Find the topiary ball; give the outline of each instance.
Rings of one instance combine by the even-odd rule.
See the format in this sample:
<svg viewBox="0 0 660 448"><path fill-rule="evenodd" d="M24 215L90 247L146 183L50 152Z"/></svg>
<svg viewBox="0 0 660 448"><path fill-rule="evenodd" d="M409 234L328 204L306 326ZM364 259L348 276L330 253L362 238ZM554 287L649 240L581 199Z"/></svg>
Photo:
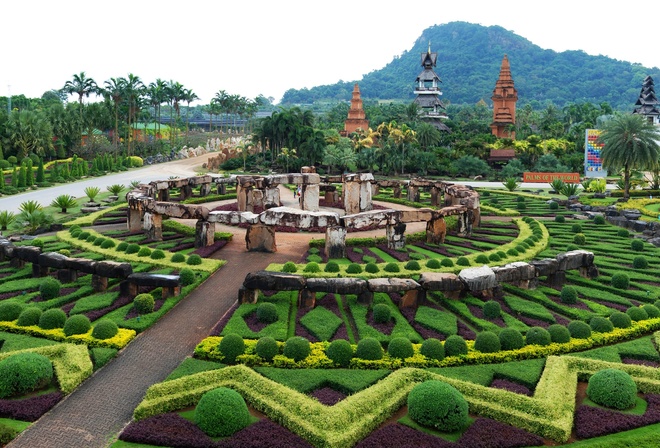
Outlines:
<svg viewBox="0 0 660 448"><path fill-rule="evenodd" d="M289 261L285 263L282 268L282 272L293 273L297 272L297 268L296 264L291 261Z"/></svg>
<svg viewBox="0 0 660 448"><path fill-rule="evenodd" d="M611 278L611 285L615 288L624 290L629 288L630 284L630 279L627 273L622 272L618 272L613 274Z"/></svg>
<svg viewBox="0 0 660 448"><path fill-rule="evenodd" d="M483 331L478 333L475 339L474 346L475 350L484 353L492 353L497 352L501 350L501 344L498 335L491 331Z"/></svg>
<svg viewBox="0 0 660 448"><path fill-rule="evenodd" d="M561 288L560 297L562 303L569 304L573 304L577 303L578 297L578 293L576 288L572 286L565 286Z"/></svg>
<svg viewBox="0 0 660 448"><path fill-rule="evenodd" d="M641 307L637 307L633 306L634 307L631 307L626 310L626 314L631 318L631 320L636 322L648 319L649 317L645 309Z"/></svg>
<svg viewBox="0 0 660 448"><path fill-rule="evenodd" d="M641 307L646 311L648 318L655 318L660 317L660 309L654 305L650 304L646 304Z"/></svg>
<svg viewBox="0 0 660 448"><path fill-rule="evenodd" d="M25 352L9 356L0 362L0 398L22 395L46 386L53 380L53 368L50 359L43 355L31 352Z"/></svg>
<svg viewBox="0 0 660 448"><path fill-rule="evenodd" d="M386 264L384 268L384 271L393 273L400 272L400 268L398 263L392 262L390 262Z"/></svg>
<svg viewBox="0 0 660 448"><path fill-rule="evenodd" d="M626 229L618 229L617 232L617 236L625 238L627 238L630 236L630 232Z"/></svg>
<svg viewBox="0 0 660 448"><path fill-rule="evenodd" d="M110 249L116 246L114 241L110 239L107 239L101 243L101 248L106 249ZM163 256L164 258L164 255Z"/></svg>
<svg viewBox="0 0 660 448"><path fill-rule="evenodd" d="M467 354L467 344L464 338L458 335L450 335L445 341L444 347L446 356L458 356Z"/></svg>
<svg viewBox="0 0 660 448"><path fill-rule="evenodd" d="M434 258L431 258L426 261L425 266L430 269L439 269L441 266L441 264L439 260Z"/></svg>
<svg viewBox="0 0 660 448"><path fill-rule="evenodd" d="M647 259L643 256L636 256L633 260L633 267L637 269L645 269L648 267L648 263Z"/></svg>
<svg viewBox="0 0 660 448"><path fill-rule="evenodd" d="M429 338L424 340L422 344L420 349L420 353L427 358L436 360L440 361L444 359L445 355L445 350L443 345L441 341L435 338Z"/></svg>
<svg viewBox="0 0 660 448"><path fill-rule="evenodd" d="M310 273L317 273L321 271L320 267L319 267L318 263L314 262L310 262L306 264L305 268L303 268L303 272Z"/></svg>
<svg viewBox="0 0 660 448"><path fill-rule="evenodd" d="M548 327L547 331L549 332L551 339L552 343L566 343L570 341L571 335L567 327L559 324L553 324Z"/></svg>
<svg viewBox="0 0 660 448"><path fill-rule="evenodd" d="M594 373L589 379L586 392L589 399L602 406L615 409L622 410L632 408L635 404L637 397L637 387L631 376L627 373L619 369L608 368Z"/></svg>
<svg viewBox="0 0 660 448"><path fill-rule="evenodd" d="M571 337L581 339L585 339L591 337L591 327L586 323L582 321L572 321L568 324L567 328L569 332Z"/></svg>
<svg viewBox="0 0 660 448"><path fill-rule="evenodd" d="M53 308L49 309L42 313L38 323L39 327L46 330L62 328L67 320L67 316L63 310L59 308Z"/></svg>
<svg viewBox="0 0 660 448"><path fill-rule="evenodd" d="M346 273L351 274L357 274L362 273L362 268L360 264L356 263L350 263L346 269Z"/></svg>
<svg viewBox="0 0 660 448"><path fill-rule="evenodd" d="M99 247L103 245L103 244L106 240L106 238L102 237L98 237L93 241L93 245L95 246L99 246Z"/></svg>
<svg viewBox="0 0 660 448"><path fill-rule="evenodd" d="M525 344L525 342L522 333L518 330L514 328L504 328L499 332L498 337L500 341L501 350L516 350L522 348Z"/></svg>
<svg viewBox="0 0 660 448"><path fill-rule="evenodd" d="M416 260L411 260L407 262L404 267L407 271L408 270L416 271L421 269L421 266L420 266L418 261Z"/></svg>
<svg viewBox="0 0 660 448"><path fill-rule="evenodd" d="M471 263L467 257L459 257L457 260L456 264L460 266L470 266Z"/></svg>
<svg viewBox="0 0 660 448"><path fill-rule="evenodd" d="M417 385L410 392L407 399L408 413L411 419L422 426L435 428L444 432L454 432L466 428L468 421L468 405L461 393L449 384L435 380L430 380Z"/></svg>
<svg viewBox="0 0 660 448"><path fill-rule="evenodd" d="M41 297L44 301L52 299L59 296L61 288L61 283L56 279L51 277L47 277L39 284L39 290Z"/></svg>
<svg viewBox="0 0 660 448"><path fill-rule="evenodd" d="M367 337L362 339L358 342L355 354L357 358L368 360L377 360L382 359L383 355L383 349L379 341L372 337Z"/></svg>
<svg viewBox="0 0 660 448"><path fill-rule="evenodd" d="M265 336L260 338L257 342L255 349L256 354L267 361L271 361L279 352L279 347L275 339L269 336Z"/></svg>
<svg viewBox="0 0 660 448"><path fill-rule="evenodd" d="M155 302L154 297L148 293L143 293L135 296L133 300L133 306L136 312L140 315L148 314L154 312Z"/></svg>
<svg viewBox="0 0 660 448"><path fill-rule="evenodd" d="M117 335L118 331L118 327L116 323L108 319L103 319L95 324L92 331L92 337L102 340L109 339Z"/></svg>
<svg viewBox="0 0 660 448"><path fill-rule="evenodd" d="M185 261L186 259L184 254L178 253L172 254L171 261L175 263L180 263Z"/></svg>
<svg viewBox="0 0 660 448"><path fill-rule="evenodd" d="M550 201L548 205L550 210L558 210L559 206L559 204L558 203L554 201Z"/></svg>
<svg viewBox="0 0 660 448"><path fill-rule="evenodd" d="M250 414L247 406L241 395L237 392L228 388L222 387L206 392L200 399L195 409L194 418L195 423L203 432L212 437L227 437L244 428L250 424Z"/></svg>
<svg viewBox="0 0 660 448"><path fill-rule="evenodd" d="M571 230L574 233L582 233L583 229L581 224L577 223L573 224L572 223Z"/></svg>
<svg viewBox="0 0 660 448"><path fill-rule="evenodd" d="M454 265L454 263L451 258L443 258L440 263L441 266L446 267L453 267Z"/></svg>
<svg viewBox="0 0 660 448"><path fill-rule="evenodd" d="M135 243L132 243L128 245L125 252L128 254L136 254L140 251L140 247L139 245Z"/></svg>
<svg viewBox="0 0 660 448"><path fill-rule="evenodd" d="M607 333L612 331L614 327L611 321L605 317L599 316L595 316L590 319L589 324L592 330L596 332Z"/></svg>
<svg viewBox="0 0 660 448"><path fill-rule="evenodd" d="M288 339L285 343L283 351L284 356L288 358L292 359L296 362L301 361L309 356L311 349L310 342L306 338L299 336L295 336Z"/></svg>
<svg viewBox="0 0 660 448"><path fill-rule="evenodd" d="M88 317L81 314L77 314L69 317L66 321L63 328L64 334L67 336L82 334L86 334L91 328L91 323Z"/></svg>
<svg viewBox="0 0 660 448"><path fill-rule="evenodd" d="M413 356L414 352L413 347L411 342L408 338L402 337L394 337L389 342L387 351L390 357L400 359L405 359Z"/></svg>
<svg viewBox="0 0 660 448"><path fill-rule="evenodd" d="M576 233L573 238L573 243L577 245L584 245L586 242L586 236L582 233Z"/></svg>
<svg viewBox="0 0 660 448"><path fill-rule="evenodd" d="M484 254L480 254L475 258L475 262L481 264L488 264L489 262L488 256Z"/></svg>
<svg viewBox="0 0 660 448"><path fill-rule="evenodd" d="M271 302L264 302L259 304L256 310L256 316L258 321L264 323L272 323L278 320L277 306Z"/></svg>
<svg viewBox="0 0 660 448"><path fill-rule="evenodd" d="M232 364L236 363L236 358L244 353L245 349L244 339L240 335L233 333L231 333L224 336L220 342L218 348L223 357L223 360L225 363Z"/></svg>
<svg viewBox="0 0 660 448"><path fill-rule="evenodd" d="M186 261L187 264L190 265L201 265L202 263L202 257L197 254L192 254L190 255L189 255Z"/></svg>
<svg viewBox="0 0 660 448"><path fill-rule="evenodd" d="M326 351L327 357L340 367L348 367L353 356L353 349L351 345L347 340L341 339L336 339L330 343Z"/></svg>
<svg viewBox="0 0 660 448"><path fill-rule="evenodd" d="M631 241L631 249L636 252L640 252L644 251L644 243L642 240L638 239L635 239Z"/></svg>
<svg viewBox="0 0 660 448"><path fill-rule="evenodd" d="M596 215L594 219L594 224L598 225L602 225L605 224L605 218L601 215Z"/></svg>
<svg viewBox="0 0 660 448"><path fill-rule="evenodd" d="M490 301L485 302L483 306L482 311L484 315L488 319L498 319L501 315L501 305L497 301L493 300L488 300Z"/></svg>
<svg viewBox="0 0 660 448"><path fill-rule="evenodd" d="M380 269L376 263L370 262L371 263L367 263L365 267L365 271L368 273L375 273L379 272Z"/></svg>
<svg viewBox="0 0 660 448"><path fill-rule="evenodd" d="M565 217L562 215L556 215L554 219L555 222L560 223L564 223L565 221Z"/></svg>
<svg viewBox="0 0 660 448"><path fill-rule="evenodd" d="M10 300L0 302L0 321L14 321L18 318L25 307L23 303Z"/></svg>
<svg viewBox="0 0 660 448"><path fill-rule="evenodd" d="M128 247L128 243L122 241L117 245L115 250L118 251L122 252L126 251Z"/></svg>
<svg viewBox="0 0 660 448"><path fill-rule="evenodd" d="M335 261L331 261L327 262L325 267L324 270L326 272L336 273L340 271L340 269L339 264Z"/></svg>
<svg viewBox="0 0 660 448"><path fill-rule="evenodd" d="M629 315L623 312L619 311L614 311L609 317L610 321L615 328L628 328L632 325L632 320Z"/></svg>
<svg viewBox="0 0 660 448"><path fill-rule="evenodd" d="M379 303L374 305L372 311L373 319L375 323L384 324L390 322L391 318L391 310L388 305L383 303Z"/></svg>
<svg viewBox="0 0 660 448"><path fill-rule="evenodd" d="M551 337L549 332L545 328L536 326L528 329L526 333L525 338L526 345L538 345L545 346L551 344Z"/></svg>
<svg viewBox="0 0 660 448"><path fill-rule="evenodd" d="M154 250L153 250L150 256L150 258L156 260L160 260L166 258L164 251L160 249L156 249Z"/></svg>
<svg viewBox="0 0 660 448"><path fill-rule="evenodd" d="M192 284L195 283L196 279L195 274L193 270L189 268L183 268L179 273L179 278L182 286L187 286Z"/></svg>
<svg viewBox="0 0 660 448"><path fill-rule="evenodd" d="M31 306L26 308L22 311L18 317L17 325L22 326L29 326L38 325L39 320L42 314L43 313L41 309L34 306Z"/></svg>

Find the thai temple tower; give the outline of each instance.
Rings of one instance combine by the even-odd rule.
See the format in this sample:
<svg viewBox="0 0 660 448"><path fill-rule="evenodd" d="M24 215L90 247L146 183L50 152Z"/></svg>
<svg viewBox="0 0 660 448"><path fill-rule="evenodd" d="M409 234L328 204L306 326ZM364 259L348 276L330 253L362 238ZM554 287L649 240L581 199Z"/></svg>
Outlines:
<svg viewBox="0 0 660 448"><path fill-rule="evenodd" d="M423 69L416 79L416 85L414 93L417 95L414 101L420 108L423 112L422 119L430 123L440 130L449 132L449 128L440 120L448 118L444 111L445 108L439 97L442 95L439 85L441 81L439 77L434 71L437 61L437 52L431 52L430 41L427 52L421 54L421 65Z"/></svg>
<svg viewBox="0 0 660 448"><path fill-rule="evenodd" d="M514 82L511 75L510 67L507 55L504 55L502 62L499 76L491 98L493 102L493 121L491 125L492 134L498 138L510 138L515 139L515 132L512 125L515 125L516 113L517 91L514 86Z"/></svg>
<svg viewBox="0 0 660 448"><path fill-rule="evenodd" d="M654 90L654 82L651 76L647 76L643 81L640 95L636 103L632 114L639 114L645 116L650 123L656 125L660 125L660 110L658 106L659 103Z"/></svg>
<svg viewBox="0 0 660 448"><path fill-rule="evenodd" d="M345 125L344 129L340 134L343 136L347 136L359 130L367 130L369 126L369 122L366 117L363 107L363 103L361 99L360 91L357 83L356 83L353 90L348 117L345 121Z"/></svg>

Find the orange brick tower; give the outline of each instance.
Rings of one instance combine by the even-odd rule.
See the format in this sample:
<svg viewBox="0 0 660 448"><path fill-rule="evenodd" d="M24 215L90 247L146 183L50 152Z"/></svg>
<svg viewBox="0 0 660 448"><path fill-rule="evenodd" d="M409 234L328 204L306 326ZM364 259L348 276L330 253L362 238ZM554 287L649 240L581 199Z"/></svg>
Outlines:
<svg viewBox="0 0 660 448"><path fill-rule="evenodd" d="M510 138L515 139L515 131L512 129L515 124L516 103L518 98L517 94L511 74L508 58L504 55L501 66L499 78L497 82L491 98L493 102L493 123L491 123L492 134L499 138Z"/></svg>
<svg viewBox="0 0 660 448"><path fill-rule="evenodd" d="M363 107L363 103L361 99L359 87L357 83L356 83L353 90L348 117L345 121L345 127L340 135L347 136L359 130L366 131L369 127L369 122L366 117Z"/></svg>

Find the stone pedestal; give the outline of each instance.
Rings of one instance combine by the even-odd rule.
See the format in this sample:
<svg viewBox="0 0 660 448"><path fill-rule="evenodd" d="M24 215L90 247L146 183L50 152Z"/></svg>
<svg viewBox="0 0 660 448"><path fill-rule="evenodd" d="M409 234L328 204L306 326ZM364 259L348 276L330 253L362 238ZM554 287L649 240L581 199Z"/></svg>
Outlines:
<svg viewBox="0 0 660 448"><path fill-rule="evenodd" d="M398 185L393 187L393 197L396 198L401 198L401 193L402 191L400 186Z"/></svg>
<svg viewBox="0 0 660 448"><path fill-rule="evenodd" d="M439 206L440 204L440 195L441 193L439 188L435 187L431 187L430 192L431 197L430 200L431 206Z"/></svg>
<svg viewBox="0 0 660 448"><path fill-rule="evenodd" d="M226 194L226 184L224 183L218 183L217 186L217 194L222 195Z"/></svg>
<svg viewBox="0 0 660 448"><path fill-rule="evenodd" d="M374 297L374 293L370 290L366 290L357 295L357 299L358 303L362 305L371 306L373 302Z"/></svg>
<svg viewBox="0 0 660 448"><path fill-rule="evenodd" d="M238 303L251 303L253 304L257 302L259 290L255 289L250 289L240 286L238 294Z"/></svg>
<svg viewBox="0 0 660 448"><path fill-rule="evenodd" d="M36 263L32 263L32 276L36 278L37 277L44 277L48 275L48 271L49 271L48 267L45 267L40 265Z"/></svg>
<svg viewBox="0 0 660 448"><path fill-rule="evenodd" d="M157 199L158 201L169 202L170 198L169 189L165 188L166 189L159 189L157 192Z"/></svg>
<svg viewBox="0 0 660 448"><path fill-rule="evenodd" d="M565 271L558 270L553 274L548 275L546 280L549 287L554 289L559 290L565 285L566 281L566 275Z"/></svg>
<svg viewBox="0 0 660 448"><path fill-rule="evenodd" d="M406 242L405 233L406 228L406 224L399 222L393 225L387 224L386 229L387 247L391 249L401 249L405 246Z"/></svg>
<svg viewBox="0 0 660 448"><path fill-rule="evenodd" d="M594 265L590 265L592 266L583 266L579 267L579 275L585 278L591 279L595 278L599 276L599 272L598 268Z"/></svg>
<svg viewBox="0 0 660 448"><path fill-rule="evenodd" d="M252 224L247 229L245 238L246 242L246 247L248 251L275 252L277 251L275 237L275 228L272 226L268 226L261 224Z"/></svg>
<svg viewBox="0 0 660 448"><path fill-rule="evenodd" d="M407 200L413 202L419 202L420 198L419 187L412 186L408 186L407 193Z"/></svg>
<svg viewBox="0 0 660 448"><path fill-rule="evenodd" d="M378 195L380 191L380 187L377 183L373 183L372 185L371 183L371 193L372 197Z"/></svg>
<svg viewBox="0 0 660 448"><path fill-rule="evenodd" d="M427 221L426 228L426 243L435 244L443 244L445 239L446 233L446 223L443 217L438 218Z"/></svg>
<svg viewBox="0 0 660 448"><path fill-rule="evenodd" d="M302 184L302 194L300 203L302 211L303 210L315 212L319 211L319 198L320 190L318 184Z"/></svg>
<svg viewBox="0 0 660 448"><path fill-rule="evenodd" d="M76 270L72 269L61 269L57 271L57 276L58 280L62 283L70 283L76 281L78 276Z"/></svg>
<svg viewBox="0 0 660 448"><path fill-rule="evenodd" d="M329 226L326 228L325 249L325 253L328 258L344 258L346 255L346 248L345 241L347 232L346 228L338 226Z"/></svg>
<svg viewBox="0 0 660 448"><path fill-rule="evenodd" d="M400 309L407 308L417 308L418 304L419 295L419 291L415 290L408 290L402 297L399 306Z"/></svg>
<svg viewBox="0 0 660 448"><path fill-rule="evenodd" d="M280 191L278 187L274 187L272 188L265 188L264 193L263 203L264 209L268 209L281 206Z"/></svg>
<svg viewBox="0 0 660 448"><path fill-rule="evenodd" d="M141 207L135 207L129 206L128 210L127 225L129 232L139 232L141 229L142 216L143 214Z"/></svg>
<svg viewBox="0 0 660 448"><path fill-rule="evenodd" d="M192 197L192 186L188 185L184 185L180 187L180 200L182 201Z"/></svg>
<svg viewBox="0 0 660 448"><path fill-rule="evenodd" d="M148 238L154 241L162 241L163 237L162 232L162 215L156 213L152 213L146 212L144 215L143 228L146 233Z"/></svg>
<svg viewBox="0 0 660 448"><path fill-rule="evenodd" d="M356 214L360 212L360 186L358 182L344 182L343 185L343 190L342 190L345 214L349 215Z"/></svg>
<svg viewBox="0 0 660 448"><path fill-rule="evenodd" d="M298 301L298 307L306 309L312 309L315 307L316 293L307 289L303 289L299 292Z"/></svg>
<svg viewBox="0 0 660 448"><path fill-rule="evenodd" d="M360 183L360 191L359 204L360 212L373 210L372 193L372 185L370 181L364 181Z"/></svg>
<svg viewBox="0 0 660 448"><path fill-rule="evenodd" d="M469 211L467 212L461 213L457 215L457 235L461 237L465 237L471 235L472 229L472 224L471 217Z"/></svg>
<svg viewBox="0 0 660 448"><path fill-rule="evenodd" d="M97 274L92 274L92 281L91 283L94 291L97 292L104 292L107 290L108 284L108 278Z"/></svg>
<svg viewBox="0 0 660 448"><path fill-rule="evenodd" d="M211 184L207 183L200 185L200 196L204 197L209 195L211 191Z"/></svg>
<svg viewBox="0 0 660 448"><path fill-rule="evenodd" d="M215 223L199 219L196 224L195 241L195 247L204 247L209 246L214 244L215 228Z"/></svg>

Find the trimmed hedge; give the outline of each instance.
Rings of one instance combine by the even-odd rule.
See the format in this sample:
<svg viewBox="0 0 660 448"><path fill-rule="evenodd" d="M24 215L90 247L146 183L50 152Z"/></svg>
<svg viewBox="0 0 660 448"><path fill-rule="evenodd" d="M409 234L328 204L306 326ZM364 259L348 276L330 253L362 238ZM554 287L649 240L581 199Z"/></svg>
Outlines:
<svg viewBox="0 0 660 448"><path fill-rule="evenodd" d="M441 381L432 380L416 385L410 392L407 399L408 413L411 419L422 426L434 428L449 433L460 430L467 426L468 420L468 406L467 402L460 392L452 386Z"/></svg>

